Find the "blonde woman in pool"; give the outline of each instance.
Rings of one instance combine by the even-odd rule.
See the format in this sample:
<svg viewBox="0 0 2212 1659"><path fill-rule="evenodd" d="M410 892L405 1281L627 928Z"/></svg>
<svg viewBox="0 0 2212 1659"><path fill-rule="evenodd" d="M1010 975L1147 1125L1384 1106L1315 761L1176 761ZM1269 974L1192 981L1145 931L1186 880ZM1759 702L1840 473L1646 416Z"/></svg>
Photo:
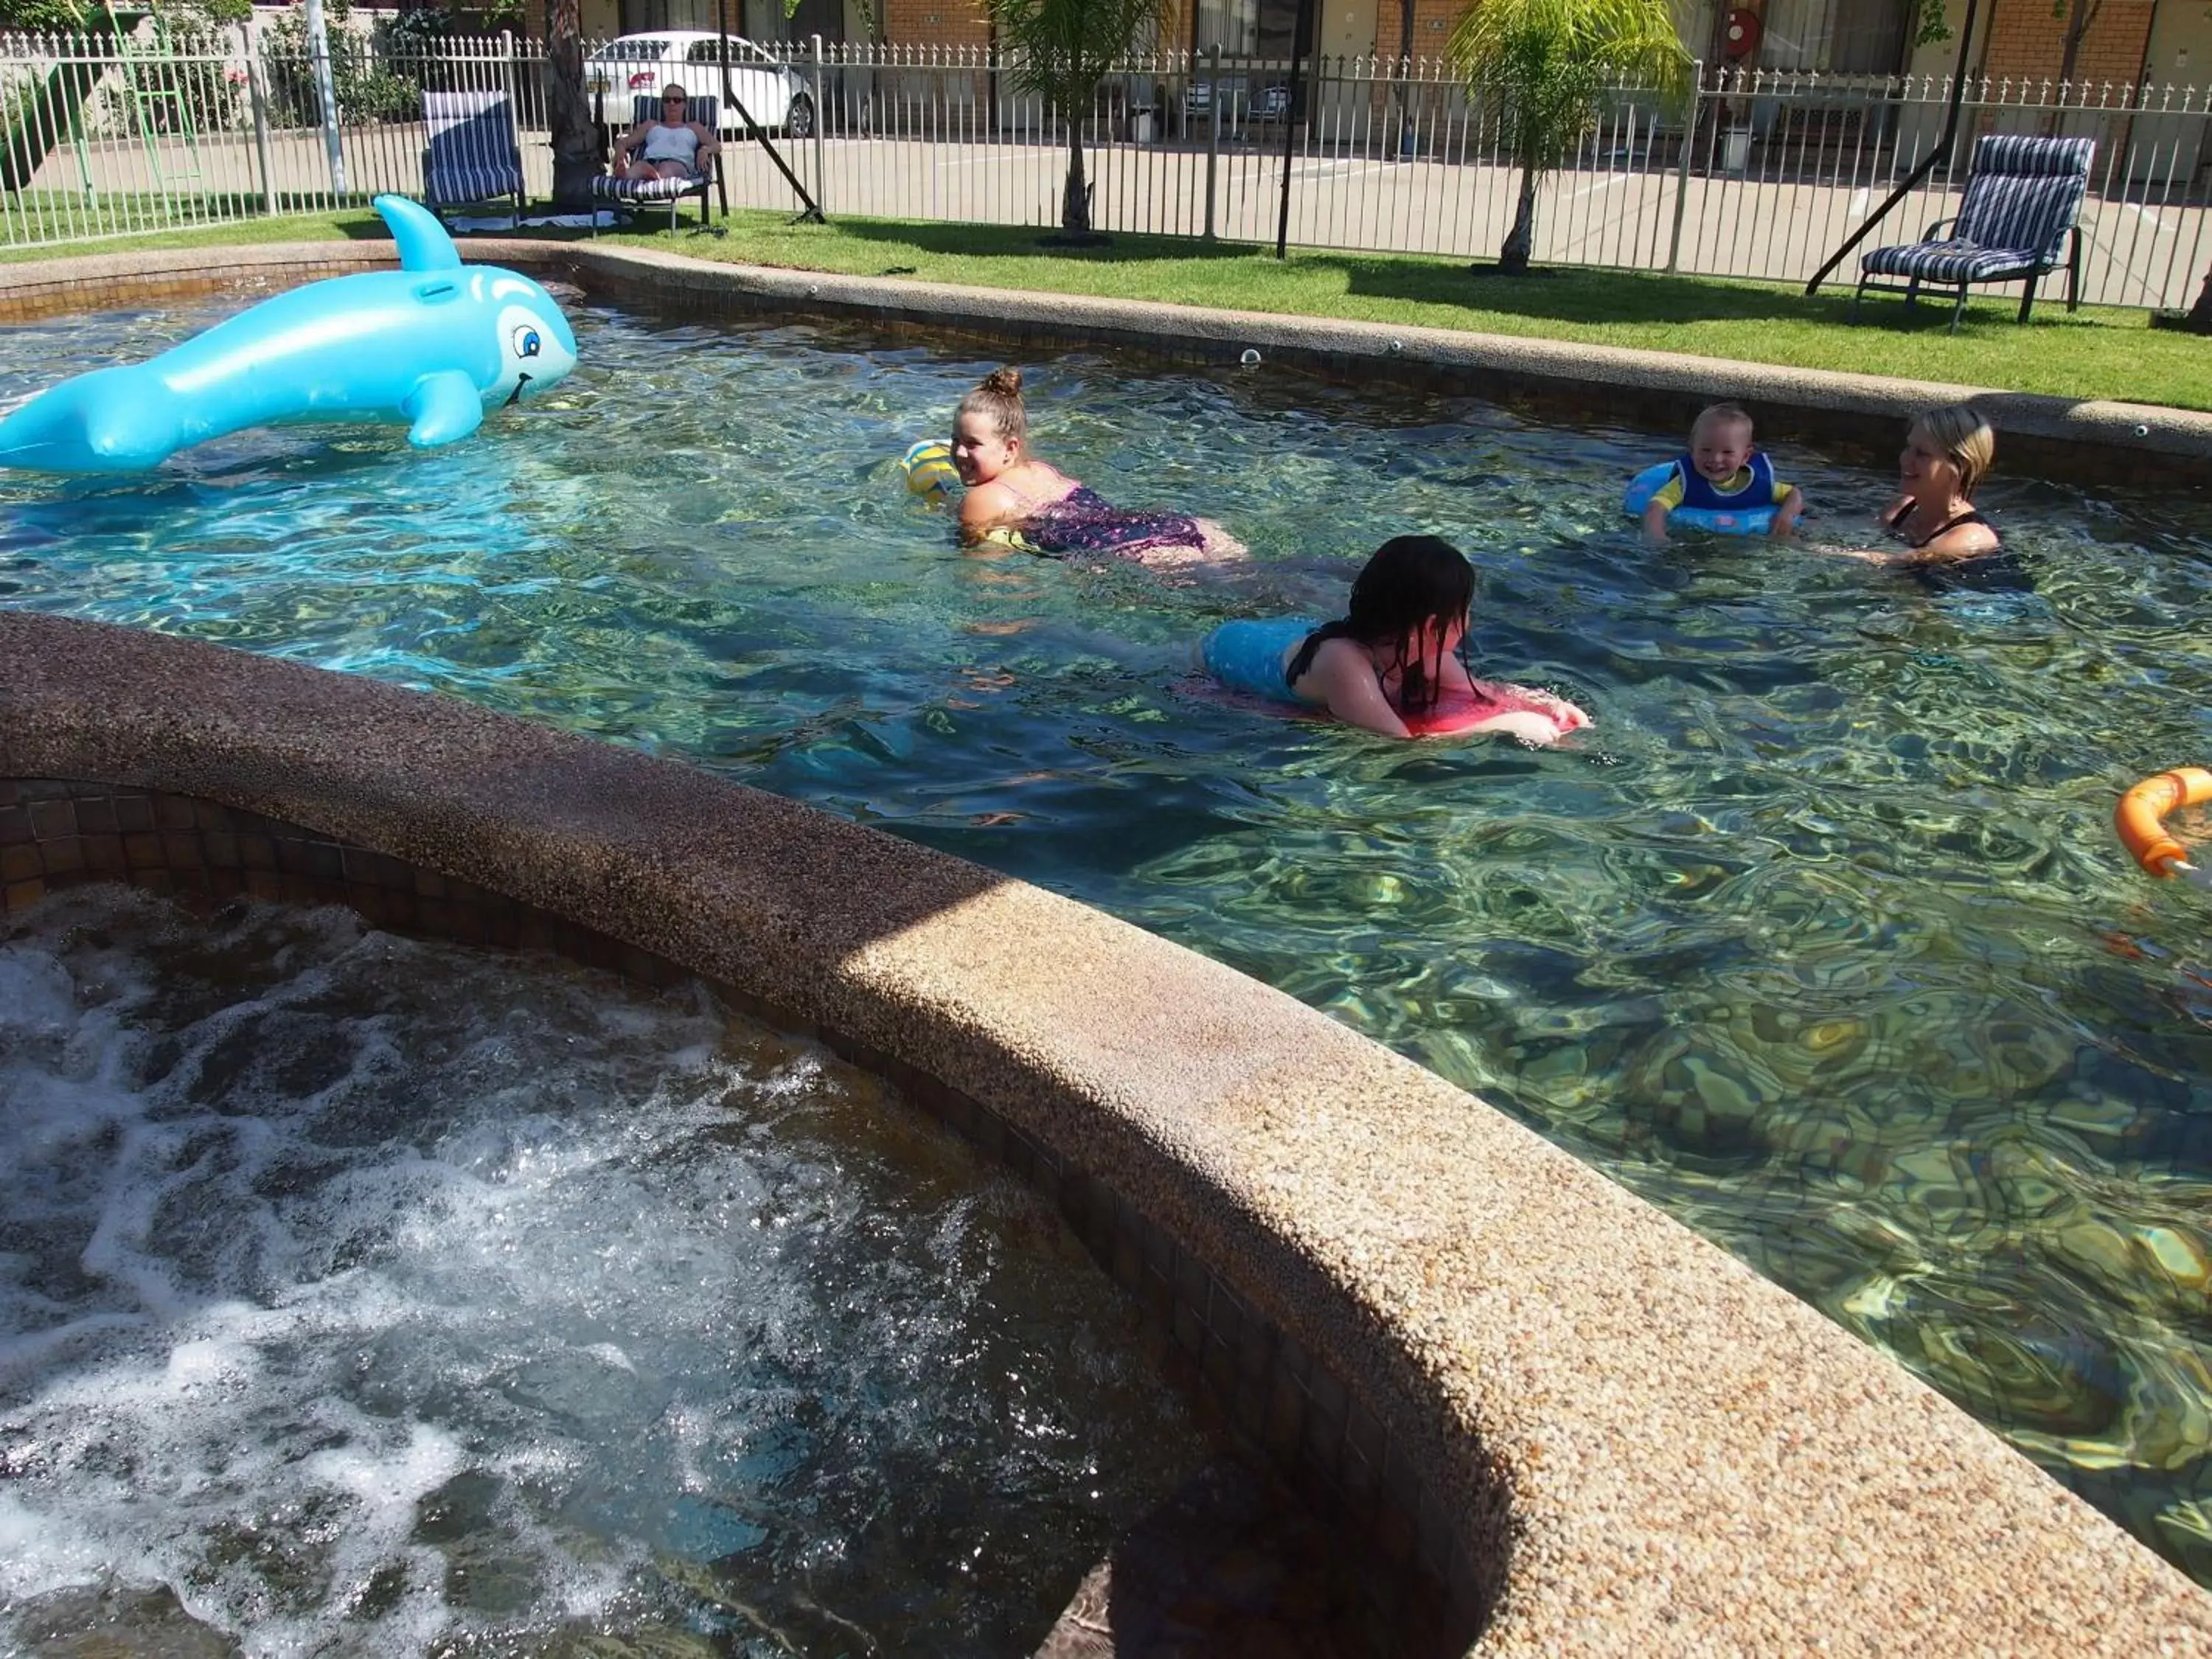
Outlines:
<svg viewBox="0 0 2212 1659"><path fill-rule="evenodd" d="M1901 568L1930 589L1940 591L2033 592L2033 575L2003 544L1996 528L1973 504L1972 495L1995 461L1995 432L1986 419L1970 404L1926 410L1911 422L1899 459L1900 494L1878 515L1880 527L1899 545L1865 550L1832 549L1868 562Z"/></svg>

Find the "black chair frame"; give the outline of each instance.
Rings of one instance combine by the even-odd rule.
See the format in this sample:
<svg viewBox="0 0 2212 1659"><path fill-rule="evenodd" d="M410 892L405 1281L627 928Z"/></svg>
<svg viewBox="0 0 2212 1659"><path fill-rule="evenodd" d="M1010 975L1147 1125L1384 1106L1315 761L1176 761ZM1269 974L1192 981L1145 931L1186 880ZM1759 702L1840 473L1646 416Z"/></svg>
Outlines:
<svg viewBox="0 0 2212 1659"><path fill-rule="evenodd" d="M2025 283L2016 321L2027 322L2041 279L2063 264L2067 276L2066 310L2070 313L2078 310L2081 267L2081 229L2077 223L2067 230L2067 252L2063 263L2039 259L2018 268L1960 281L1948 331L1956 333L1972 287L2021 281ZM1903 295L1908 310L1915 306L1924 280L1915 276L1901 284L1891 280L1880 280L1863 271L1847 314L1851 320L1856 320L1860 300L1868 293ZM1924 243L1936 240L1944 227L1955 224L1955 217L1934 222L1919 240ZM1942 283L1929 283L1933 288L1948 287Z"/></svg>

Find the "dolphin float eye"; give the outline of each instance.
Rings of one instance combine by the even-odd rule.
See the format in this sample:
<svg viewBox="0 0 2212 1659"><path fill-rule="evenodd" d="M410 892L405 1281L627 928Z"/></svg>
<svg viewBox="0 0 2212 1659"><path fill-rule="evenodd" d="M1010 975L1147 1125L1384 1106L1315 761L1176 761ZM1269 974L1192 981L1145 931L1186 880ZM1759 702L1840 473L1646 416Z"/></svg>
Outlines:
<svg viewBox="0 0 2212 1659"><path fill-rule="evenodd" d="M512 337L514 351L519 357L525 359L534 358L541 354L542 342L538 331L527 325L518 325L513 331Z"/></svg>

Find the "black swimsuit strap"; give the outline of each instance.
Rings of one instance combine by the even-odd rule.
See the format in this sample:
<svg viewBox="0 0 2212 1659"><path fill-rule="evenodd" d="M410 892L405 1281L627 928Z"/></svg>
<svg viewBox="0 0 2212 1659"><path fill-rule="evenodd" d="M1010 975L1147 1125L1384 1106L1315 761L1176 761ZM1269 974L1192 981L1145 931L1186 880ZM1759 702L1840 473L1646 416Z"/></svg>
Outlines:
<svg viewBox="0 0 2212 1659"><path fill-rule="evenodd" d="M1995 526L1983 514L1971 507L1963 512L1954 515L1921 538L1914 540L1903 529L1905 521L1917 507L1917 498L1908 498L1887 521L1887 527L1903 539L1914 550L1923 548L1953 530L1965 526L1978 524L1995 531Z"/></svg>

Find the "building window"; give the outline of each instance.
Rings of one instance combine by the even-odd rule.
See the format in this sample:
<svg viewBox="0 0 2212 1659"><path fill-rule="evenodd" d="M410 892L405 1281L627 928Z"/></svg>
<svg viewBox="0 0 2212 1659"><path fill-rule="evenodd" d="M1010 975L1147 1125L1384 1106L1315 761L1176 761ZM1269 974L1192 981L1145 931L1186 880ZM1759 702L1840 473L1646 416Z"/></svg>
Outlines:
<svg viewBox="0 0 2212 1659"><path fill-rule="evenodd" d="M1217 45L1224 54L1288 59L1291 56L1299 0L1200 0L1193 12L1193 50L1202 52ZM1316 1L1313 21L1318 26L1319 3Z"/></svg>
<svg viewBox="0 0 2212 1659"><path fill-rule="evenodd" d="M625 34L668 29L714 28L713 0L619 0L620 31Z"/></svg>
<svg viewBox="0 0 2212 1659"><path fill-rule="evenodd" d="M1901 72L1910 52L1910 29L1917 15L1913 0L1769 0L1765 9L1763 34L1756 58L1740 63L1723 59L1721 33L1731 0L1702 0L1683 22L1683 38L1686 45L1702 44L1708 63L1727 61L1730 67L1856 75L1886 76Z"/></svg>

